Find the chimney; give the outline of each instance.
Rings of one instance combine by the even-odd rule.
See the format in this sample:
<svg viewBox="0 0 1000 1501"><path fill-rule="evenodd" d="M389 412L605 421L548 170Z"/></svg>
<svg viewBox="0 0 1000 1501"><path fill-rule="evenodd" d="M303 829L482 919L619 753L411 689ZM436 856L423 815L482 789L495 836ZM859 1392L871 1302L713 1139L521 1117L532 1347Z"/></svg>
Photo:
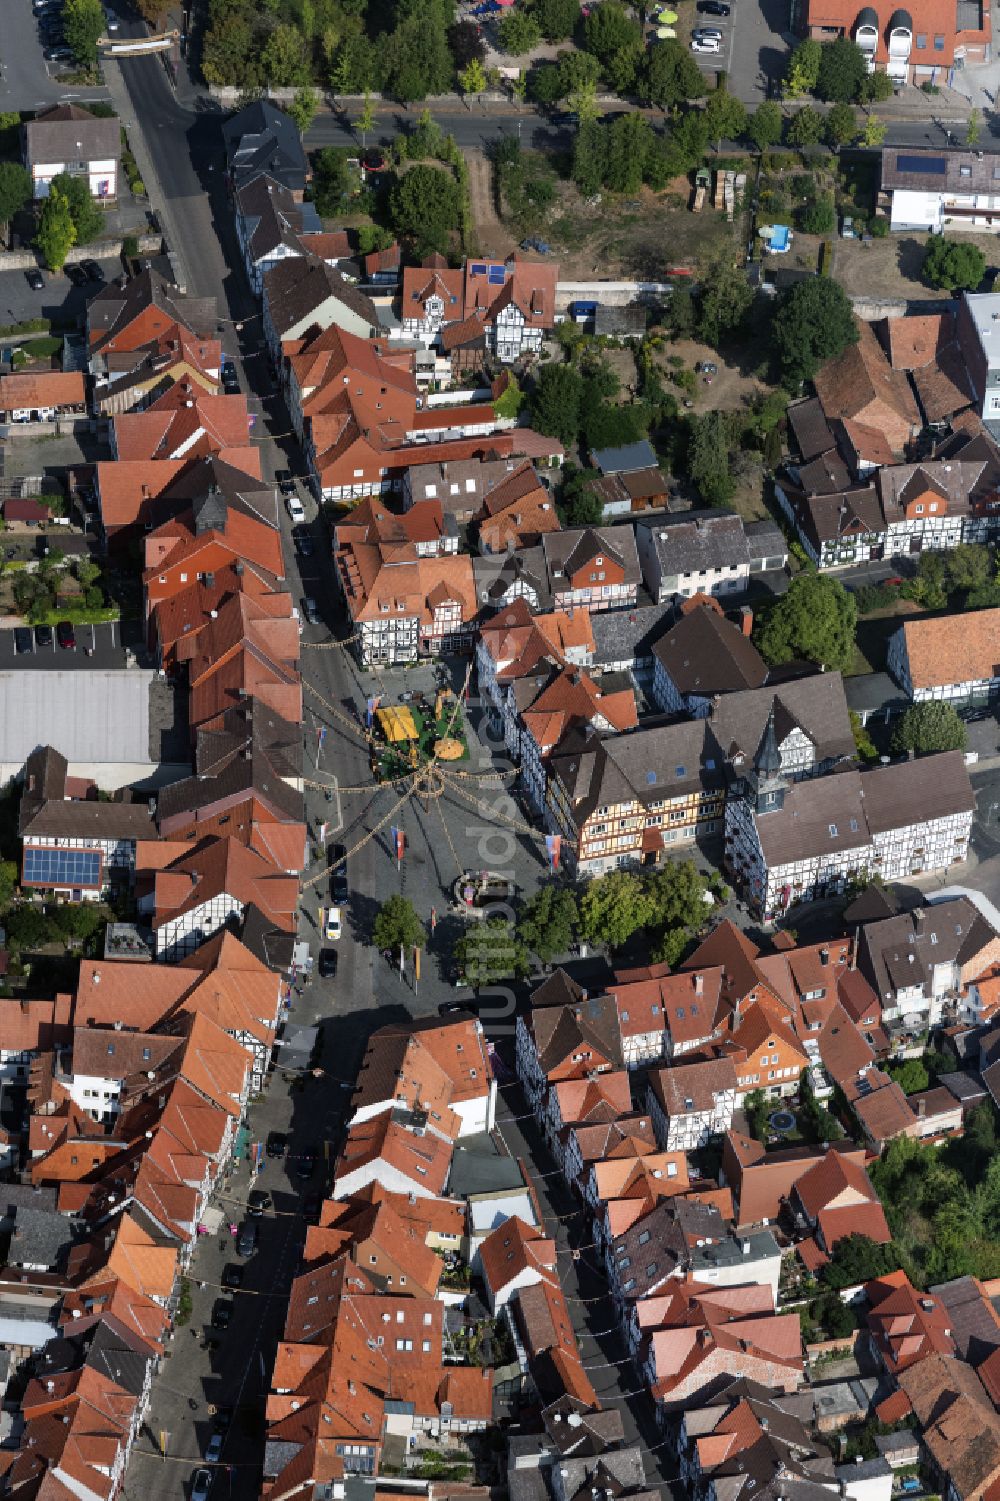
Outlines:
<svg viewBox="0 0 1000 1501"><path fill-rule="evenodd" d="M694 977L694 986L695 994L700 995L703 993L704 978L702 973L697 973Z"/></svg>
<svg viewBox="0 0 1000 1501"><path fill-rule="evenodd" d="M924 1118L926 1115L926 1099L918 1099L916 1103L917 1105L917 1114L918 1118Z"/></svg>
<svg viewBox="0 0 1000 1501"><path fill-rule="evenodd" d="M825 966L829 965L830 956L828 948L824 947L819 951L819 957L821 965Z"/></svg>
<svg viewBox="0 0 1000 1501"><path fill-rule="evenodd" d="M925 915L925 909L922 907L918 907L913 913L915 925L918 929L922 927Z"/></svg>
<svg viewBox="0 0 1000 1501"><path fill-rule="evenodd" d="M751 637L754 620L754 615L752 607L745 605L740 608L740 623L742 634L747 638Z"/></svg>

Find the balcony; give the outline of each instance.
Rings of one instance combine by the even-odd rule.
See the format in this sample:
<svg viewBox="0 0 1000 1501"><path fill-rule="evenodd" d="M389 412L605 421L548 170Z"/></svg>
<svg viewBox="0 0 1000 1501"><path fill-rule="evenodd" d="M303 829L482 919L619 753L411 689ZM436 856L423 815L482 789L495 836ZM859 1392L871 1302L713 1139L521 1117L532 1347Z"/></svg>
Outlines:
<svg viewBox="0 0 1000 1501"><path fill-rule="evenodd" d="M855 41L864 56L869 74L874 72L879 33L877 12L871 7L864 7L859 13L855 30Z"/></svg>
<svg viewBox="0 0 1000 1501"><path fill-rule="evenodd" d="M913 43L913 24L909 12L901 9L893 13L889 23L887 71L891 77L904 80L907 76L910 56Z"/></svg>

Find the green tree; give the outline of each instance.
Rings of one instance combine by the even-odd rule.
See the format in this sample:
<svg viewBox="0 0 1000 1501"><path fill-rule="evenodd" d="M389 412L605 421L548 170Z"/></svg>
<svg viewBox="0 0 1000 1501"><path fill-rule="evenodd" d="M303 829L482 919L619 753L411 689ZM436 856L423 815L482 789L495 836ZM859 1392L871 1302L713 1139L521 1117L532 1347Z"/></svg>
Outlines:
<svg viewBox="0 0 1000 1501"><path fill-rule="evenodd" d="M722 139L736 140L743 134L747 125L747 111L742 102L729 93L725 86L720 86L707 97L704 111L706 128L710 139L715 141L717 151L721 150Z"/></svg>
<svg viewBox="0 0 1000 1501"><path fill-rule="evenodd" d="M512 923L505 918L496 917L471 923L454 947L454 955L461 973L468 984L475 988L492 984L508 978L523 978L530 970L527 950L516 934Z"/></svg>
<svg viewBox="0 0 1000 1501"><path fill-rule="evenodd" d="M0 913L4 913L10 908L18 883L19 873L17 863L13 861L4 860L0 862Z"/></svg>
<svg viewBox="0 0 1000 1501"><path fill-rule="evenodd" d="M993 561L989 547L975 544L961 544L942 555L947 586L950 592L970 593L984 588L993 582Z"/></svg>
<svg viewBox="0 0 1000 1501"><path fill-rule="evenodd" d="M39 216L36 245L47 267L54 272L61 269L68 253L76 241L76 232L68 199L57 188L53 188L44 202Z"/></svg>
<svg viewBox="0 0 1000 1501"><path fill-rule="evenodd" d="M649 119L637 112L622 115L613 121L608 132L608 148L605 181L609 188L619 193L634 195L639 192L644 178L646 165L654 140L653 129Z"/></svg>
<svg viewBox="0 0 1000 1501"><path fill-rule="evenodd" d="M864 129L860 138L860 143L867 148L875 148L881 146L885 139L887 129L884 123L875 116L870 115L866 119Z"/></svg>
<svg viewBox="0 0 1000 1501"><path fill-rule="evenodd" d="M620 0L603 0L598 4L593 6L584 21L584 44L587 50L597 57L603 70L607 71L616 55L640 47L642 38L639 26L631 17Z"/></svg>
<svg viewBox="0 0 1000 1501"><path fill-rule="evenodd" d="M863 724L857 711L849 709L849 715L857 756L862 762L873 762L878 759L878 751L866 728Z"/></svg>
<svg viewBox="0 0 1000 1501"><path fill-rule="evenodd" d="M845 35L822 45L820 63L815 90L818 97L831 103L838 102L848 103L860 99L867 74L867 64L863 53L856 43Z"/></svg>
<svg viewBox="0 0 1000 1501"><path fill-rule="evenodd" d="M106 32L106 20L101 0L65 0L62 12L63 29L67 45L71 48L77 61L82 64L96 64L98 52L97 42Z"/></svg>
<svg viewBox="0 0 1000 1501"><path fill-rule="evenodd" d="M755 634L758 646L766 661L773 665L803 658L825 668L845 671L854 661L857 608L853 597L840 582L828 575L805 571L794 578L787 591L774 605Z"/></svg>
<svg viewBox="0 0 1000 1501"><path fill-rule="evenodd" d="M803 381L811 379L820 365L835 357L859 337L851 303L838 283L829 278L814 277L796 283L781 294L772 324L772 340L787 389L795 391Z"/></svg>
<svg viewBox="0 0 1000 1501"><path fill-rule="evenodd" d="M580 7L579 0L536 0L534 12L544 38L550 42L557 42L571 37L580 17Z"/></svg>
<svg viewBox="0 0 1000 1501"><path fill-rule="evenodd" d="M442 252L447 249L452 231L461 222L462 194L458 184L450 172L428 165L417 165L409 170L391 189L389 204L390 217L396 233L411 238L419 257L434 251Z"/></svg>
<svg viewBox="0 0 1000 1501"><path fill-rule="evenodd" d="M708 144L708 138L703 109L690 108L674 121L666 144L672 160L672 174L689 171L701 161Z"/></svg>
<svg viewBox="0 0 1000 1501"><path fill-rule="evenodd" d="M18 952L29 951L49 941L52 935L51 926L48 919L38 907L25 905L12 909L5 922L10 947Z"/></svg>
<svg viewBox="0 0 1000 1501"><path fill-rule="evenodd" d="M362 94L375 87L381 80L381 62L372 39L361 32L352 31L345 36L337 49L331 73L331 85L334 91L343 94Z"/></svg>
<svg viewBox="0 0 1000 1501"><path fill-rule="evenodd" d="M849 1337L856 1328L855 1320L849 1308L835 1292L831 1292L818 1305L815 1311L819 1322L830 1339L840 1339Z"/></svg>
<svg viewBox="0 0 1000 1501"><path fill-rule="evenodd" d="M509 369L506 373L506 385L500 396L495 398L493 402L494 411L498 418L511 419L516 418L524 402L524 396L520 385Z"/></svg>
<svg viewBox="0 0 1000 1501"><path fill-rule="evenodd" d="M580 527L599 524L603 518L603 503L593 488L595 477L593 469L582 470L568 460L562 467L558 500L558 510L565 526Z"/></svg>
<svg viewBox="0 0 1000 1501"><path fill-rule="evenodd" d="M295 94L291 103L286 107L286 111L293 120L302 136L306 133L315 118L319 104L319 97L315 89L307 86L298 89Z"/></svg>
<svg viewBox="0 0 1000 1501"><path fill-rule="evenodd" d="M658 962L676 965L691 940L703 927L710 908L706 898L710 893L709 882L692 860L669 861L646 878L645 888L652 907L649 921L656 934L654 941L654 959Z"/></svg>
<svg viewBox="0 0 1000 1501"><path fill-rule="evenodd" d="M374 252L389 249L394 243L394 237L391 232L383 226L374 224L363 224L358 226L357 233L357 246L359 255L366 256Z"/></svg>
<svg viewBox="0 0 1000 1501"><path fill-rule="evenodd" d="M822 59L822 43L808 38L797 45L790 56L784 83L784 92L787 98L796 99L816 91Z"/></svg>
<svg viewBox="0 0 1000 1501"><path fill-rule="evenodd" d="M221 15L211 23L204 35L202 47L201 70L206 82L216 85L252 88L260 82L260 58L255 33L249 17L240 12L233 11Z"/></svg>
<svg viewBox="0 0 1000 1501"><path fill-rule="evenodd" d="M966 131L965 142L968 147L975 147L978 143L982 128L982 117L980 111L974 107L970 112Z"/></svg>
<svg viewBox="0 0 1000 1501"><path fill-rule="evenodd" d="M581 124L596 119L598 114L596 99L596 83L586 82L571 90L566 97L566 102L569 110L575 114Z"/></svg>
<svg viewBox="0 0 1000 1501"><path fill-rule="evenodd" d="M617 870L596 878L586 887L580 902L580 934L590 943L603 944L612 949L621 948L636 930L647 925L653 913L653 902L640 877L632 872Z"/></svg>
<svg viewBox="0 0 1000 1501"><path fill-rule="evenodd" d="M560 97L566 97L581 89L590 88L595 89L600 77L600 65L596 57L589 53L580 51L564 51L559 56L557 65L559 81Z"/></svg>
<svg viewBox="0 0 1000 1501"><path fill-rule="evenodd" d="M716 349L727 336L737 332L745 320L753 301L753 293L742 268L737 268L727 259L720 259L711 266L702 283L698 307L698 332L702 340Z"/></svg>
<svg viewBox="0 0 1000 1501"><path fill-rule="evenodd" d="M487 77L482 62L474 57L458 76L458 82L463 94L476 96L484 92L487 86Z"/></svg>
<svg viewBox="0 0 1000 1501"><path fill-rule="evenodd" d="M867 75L862 89L861 102L867 104L875 102L883 102L892 97L894 92L893 81L886 72L876 71Z"/></svg>
<svg viewBox="0 0 1000 1501"><path fill-rule="evenodd" d="M706 89L704 76L692 57L676 38L656 42L649 50L644 93L648 102L664 110L670 110L687 101L701 97Z"/></svg>
<svg viewBox="0 0 1000 1501"><path fill-rule="evenodd" d="M363 151L367 148L367 136L375 127L377 119L373 102L367 90L364 96L362 109L355 126L356 131L361 135Z"/></svg>
<svg viewBox="0 0 1000 1501"><path fill-rule="evenodd" d="M832 193L823 191L804 205L799 216L801 228L807 233L818 235L829 235L836 227L836 215Z"/></svg>
<svg viewBox="0 0 1000 1501"><path fill-rule="evenodd" d="M574 181L583 197L590 197L598 193L604 184L608 161L608 131L598 119L581 120L574 143L572 173Z"/></svg>
<svg viewBox="0 0 1000 1501"><path fill-rule="evenodd" d="M904 1094L908 1095L921 1092L928 1089L930 1082L928 1070L920 1059L913 1058L904 1060L901 1064L889 1067L890 1076L898 1083Z"/></svg>
<svg viewBox="0 0 1000 1501"><path fill-rule="evenodd" d="M815 145L821 140L824 129L823 117L815 109L807 105L798 110L790 119L787 134L788 144L799 148Z"/></svg>
<svg viewBox="0 0 1000 1501"><path fill-rule="evenodd" d="M7 224L31 200L32 186L30 174L19 162L9 161L1 161L0 166L0 223Z"/></svg>
<svg viewBox="0 0 1000 1501"><path fill-rule="evenodd" d="M104 219L90 192L87 179L62 173L52 179L52 183L68 202L75 231L74 245L83 245L95 239L104 227Z"/></svg>
<svg viewBox="0 0 1000 1501"><path fill-rule="evenodd" d="M834 1248L830 1261L823 1267L822 1280L829 1286L836 1289L851 1287L889 1274L900 1267L899 1256L890 1245L881 1245L863 1234L854 1233L840 1239Z"/></svg>
<svg viewBox="0 0 1000 1501"><path fill-rule="evenodd" d="M751 139L761 153L766 152L768 148L778 143L781 139L783 119L780 106L775 100L764 100L750 116L747 129Z"/></svg>
<svg viewBox="0 0 1000 1501"><path fill-rule="evenodd" d="M567 446L575 441L579 430L581 415L582 377L567 365L549 365L540 367L530 402L532 423L536 430L548 436L556 437Z"/></svg>
<svg viewBox="0 0 1000 1501"><path fill-rule="evenodd" d="M412 903L402 895L394 895L381 905L373 921L371 941L374 947L381 951L395 953L398 957L401 952L426 947L426 930Z"/></svg>
<svg viewBox="0 0 1000 1501"><path fill-rule="evenodd" d="M985 274L986 262L983 252L974 244L966 240L950 239L943 235L932 235L928 241L922 267L924 278L930 285L954 292L960 290L972 290L981 283Z"/></svg>
<svg viewBox="0 0 1000 1501"><path fill-rule="evenodd" d="M270 34L261 54L261 66L264 78L273 87L304 87L309 85L312 71L308 42L295 26L288 24L278 24Z"/></svg>
<svg viewBox="0 0 1000 1501"><path fill-rule="evenodd" d="M326 147L315 153L314 164L313 193L316 210L322 218L334 218L340 213L344 199L350 190L351 179L347 161L349 153L345 148Z"/></svg>
<svg viewBox="0 0 1000 1501"><path fill-rule="evenodd" d="M730 470L729 459L730 437L727 415L718 409L696 416L692 419L688 452L688 470L692 482L705 502L710 505L725 505L735 493L735 483Z"/></svg>
<svg viewBox="0 0 1000 1501"><path fill-rule="evenodd" d="M532 12L516 4L504 14L498 25L498 33L500 44L504 51L513 56L521 56L533 50L541 42L541 31L539 25Z"/></svg>
<svg viewBox="0 0 1000 1501"><path fill-rule="evenodd" d="M540 887L523 908L518 921L517 933L519 940L545 964L570 950L579 922L579 916L576 898L572 891L549 881Z"/></svg>
<svg viewBox="0 0 1000 1501"><path fill-rule="evenodd" d="M912 751L921 754L965 749L967 742L966 727L953 706L944 702L928 701L912 705L901 718L893 736L893 747L898 751Z"/></svg>
<svg viewBox="0 0 1000 1501"><path fill-rule="evenodd" d="M827 115L825 132L828 143L836 149L854 140L858 133L857 118L854 110L848 103L839 102L834 104Z"/></svg>
<svg viewBox="0 0 1000 1501"><path fill-rule="evenodd" d="M380 47L383 91L405 103L448 91L453 86L454 64L448 44L447 17L439 5L429 5L420 13L409 13L390 35L383 39Z"/></svg>

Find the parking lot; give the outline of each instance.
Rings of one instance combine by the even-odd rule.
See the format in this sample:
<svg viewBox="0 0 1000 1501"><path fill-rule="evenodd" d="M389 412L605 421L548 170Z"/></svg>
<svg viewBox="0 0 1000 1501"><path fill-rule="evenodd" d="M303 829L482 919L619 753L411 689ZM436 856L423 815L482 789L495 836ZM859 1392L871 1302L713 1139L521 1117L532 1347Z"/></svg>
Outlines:
<svg viewBox="0 0 1000 1501"><path fill-rule="evenodd" d="M15 633L13 629L0 630L0 670L57 670L122 669L126 664L121 625L115 621L93 625L79 625L75 627L76 649L62 649L58 646L53 628L51 644L40 647L33 630L33 652L18 653L15 649Z"/></svg>
<svg viewBox="0 0 1000 1501"><path fill-rule="evenodd" d="M61 69L54 67L49 69L44 60L30 0L6 0L3 8L4 30L0 96L3 110L39 110L68 99L81 104L91 100L108 99L105 88L91 86L76 88L59 83L53 75Z"/></svg>
<svg viewBox="0 0 1000 1501"><path fill-rule="evenodd" d="M93 282L83 287L75 287L64 274L44 271L45 287L37 292L29 287L24 270L0 270L0 324L15 324L43 317L62 327L83 322L88 302L101 287ZM121 273L121 260L118 254L101 254L101 245L86 246L89 255L99 263L108 281Z"/></svg>

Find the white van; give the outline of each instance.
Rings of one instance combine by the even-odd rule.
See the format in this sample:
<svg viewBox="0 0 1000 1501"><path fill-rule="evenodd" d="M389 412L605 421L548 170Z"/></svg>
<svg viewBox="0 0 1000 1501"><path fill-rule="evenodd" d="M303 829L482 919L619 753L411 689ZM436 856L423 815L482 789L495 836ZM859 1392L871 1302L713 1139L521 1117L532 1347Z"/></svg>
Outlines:
<svg viewBox="0 0 1000 1501"><path fill-rule="evenodd" d="M296 494L290 494L285 497L286 508L289 516L293 524L298 524L304 522L306 518L304 507Z"/></svg>

